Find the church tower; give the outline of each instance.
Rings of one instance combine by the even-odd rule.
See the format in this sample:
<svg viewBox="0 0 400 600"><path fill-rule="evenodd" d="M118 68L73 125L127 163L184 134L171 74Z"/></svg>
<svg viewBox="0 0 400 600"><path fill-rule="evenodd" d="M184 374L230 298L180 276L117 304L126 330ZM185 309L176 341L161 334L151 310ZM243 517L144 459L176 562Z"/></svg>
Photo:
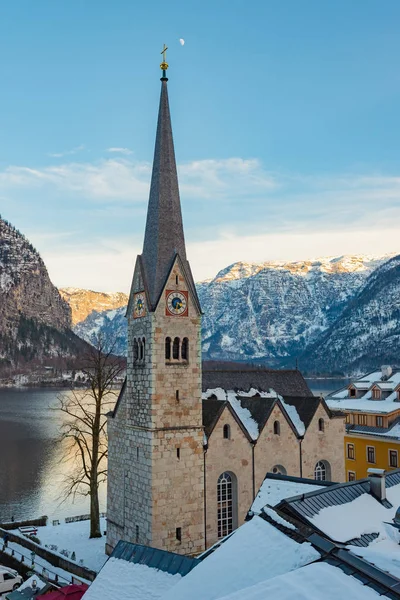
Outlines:
<svg viewBox="0 0 400 600"><path fill-rule="evenodd" d="M166 72L165 49L161 66L163 72L153 167L143 250L136 261L127 312L128 338L127 377L114 411L108 418L109 447L107 521L107 552L111 551L120 539L185 554L195 553L204 549L203 438L201 391L201 310L186 252L169 107Z"/></svg>

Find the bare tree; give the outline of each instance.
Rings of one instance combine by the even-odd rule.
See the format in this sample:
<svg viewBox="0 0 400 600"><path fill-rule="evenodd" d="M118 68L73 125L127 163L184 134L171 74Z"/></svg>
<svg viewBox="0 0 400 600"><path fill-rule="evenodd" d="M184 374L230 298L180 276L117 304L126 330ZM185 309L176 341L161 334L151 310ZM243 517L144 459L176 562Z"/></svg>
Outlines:
<svg viewBox="0 0 400 600"><path fill-rule="evenodd" d="M83 360L81 369L85 380L84 386L59 395L57 409L66 415L61 430L61 439L66 446L64 455L66 461L74 463L70 474L66 476L65 498L71 496L75 497L77 494L90 496L90 538L101 537L98 488L100 483L106 481L107 471L107 446L106 415L114 405L116 400L116 383L118 377L124 369L124 359L113 354L113 347L108 349L102 339L98 338L96 346L90 347Z"/></svg>

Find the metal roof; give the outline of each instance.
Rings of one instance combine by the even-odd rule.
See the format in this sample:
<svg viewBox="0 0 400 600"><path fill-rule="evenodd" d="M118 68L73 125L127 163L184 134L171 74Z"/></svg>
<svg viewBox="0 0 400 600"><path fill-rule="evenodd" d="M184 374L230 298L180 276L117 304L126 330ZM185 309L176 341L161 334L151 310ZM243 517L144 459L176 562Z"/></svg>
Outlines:
<svg viewBox="0 0 400 600"><path fill-rule="evenodd" d="M132 563L145 565L151 568L155 568L172 575L179 574L183 576L187 575L200 561L197 559L158 549L128 542L120 540L113 551L110 557L118 558Z"/></svg>

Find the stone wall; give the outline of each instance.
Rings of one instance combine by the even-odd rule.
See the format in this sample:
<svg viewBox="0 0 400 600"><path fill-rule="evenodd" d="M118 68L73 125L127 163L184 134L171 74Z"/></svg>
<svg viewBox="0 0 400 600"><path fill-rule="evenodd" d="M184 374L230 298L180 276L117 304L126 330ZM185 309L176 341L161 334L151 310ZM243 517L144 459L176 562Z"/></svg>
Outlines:
<svg viewBox="0 0 400 600"><path fill-rule="evenodd" d="M320 404L307 430L302 443L303 477L313 479L315 467L318 461L327 461L330 466L330 480L340 482L344 481L345 473L343 443L345 432L345 425L343 417L330 418L322 404ZM324 425L324 431L319 431L319 418L323 419Z"/></svg>
<svg viewBox="0 0 400 600"><path fill-rule="evenodd" d="M253 498L252 444L228 408L225 408L220 417L209 439L205 462L206 462L206 504L207 548L217 541L217 509L217 484L219 476L227 470L235 476L237 486L237 511L238 521L235 525L241 525L251 505ZM230 439L224 439L223 428L226 423L230 428Z"/></svg>

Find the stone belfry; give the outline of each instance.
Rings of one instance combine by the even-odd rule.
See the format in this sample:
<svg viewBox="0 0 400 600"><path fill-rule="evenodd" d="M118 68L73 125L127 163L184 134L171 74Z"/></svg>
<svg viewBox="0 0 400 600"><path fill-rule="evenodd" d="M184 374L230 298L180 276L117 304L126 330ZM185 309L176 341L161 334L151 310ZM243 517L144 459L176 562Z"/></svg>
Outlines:
<svg viewBox="0 0 400 600"><path fill-rule="evenodd" d="M204 550L203 449L202 406L201 401L201 310L186 253L168 97L165 54L165 46L163 56L160 100L154 158L143 251L136 261L127 312L128 338L127 377L114 410L108 421L109 446L107 518L107 552L111 551L120 539L185 554L194 553Z"/></svg>

